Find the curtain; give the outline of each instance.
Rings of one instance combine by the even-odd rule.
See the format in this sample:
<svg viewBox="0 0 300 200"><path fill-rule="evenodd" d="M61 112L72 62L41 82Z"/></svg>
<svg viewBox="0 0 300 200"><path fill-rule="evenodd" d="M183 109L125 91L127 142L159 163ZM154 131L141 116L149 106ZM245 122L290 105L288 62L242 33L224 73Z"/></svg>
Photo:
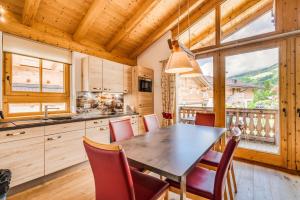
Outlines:
<svg viewBox="0 0 300 200"><path fill-rule="evenodd" d="M163 119L162 126L165 127L169 126L175 123L176 121L176 75L174 74L165 73L165 67L167 63L167 61L162 61L163 66L162 69L161 79L162 97L162 109L164 113L169 113L172 115L172 119Z"/></svg>

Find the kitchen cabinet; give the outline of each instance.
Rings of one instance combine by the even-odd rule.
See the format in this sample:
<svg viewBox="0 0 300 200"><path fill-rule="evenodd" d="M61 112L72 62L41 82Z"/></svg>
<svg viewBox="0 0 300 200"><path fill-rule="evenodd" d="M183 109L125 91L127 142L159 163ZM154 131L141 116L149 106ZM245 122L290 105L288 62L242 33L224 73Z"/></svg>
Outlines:
<svg viewBox="0 0 300 200"><path fill-rule="evenodd" d="M134 115L132 116L131 117L131 123L134 135L135 136L139 135L139 120L138 122L139 118L138 120L138 115Z"/></svg>
<svg viewBox="0 0 300 200"><path fill-rule="evenodd" d="M110 143L110 137L109 126L101 126L99 127L87 128L86 131L86 137L92 140L97 143L101 143L108 144Z"/></svg>
<svg viewBox="0 0 300 200"><path fill-rule="evenodd" d="M102 73L103 73L102 66L103 61L99 58L91 56L89 56L82 59L82 89L83 91L100 92L103 90L102 79L103 78Z"/></svg>
<svg viewBox="0 0 300 200"><path fill-rule="evenodd" d="M45 173L46 175L71 166L82 162L86 160L85 151L83 144L82 139L85 134L84 128L83 130L79 130L68 132L59 133L51 135L45 136Z"/></svg>
<svg viewBox="0 0 300 200"><path fill-rule="evenodd" d="M153 79L154 73L152 69L144 67L138 66L138 71L137 76L139 77Z"/></svg>
<svg viewBox="0 0 300 200"><path fill-rule="evenodd" d="M12 178L11 186L15 186L58 171L82 162L86 161L87 158L82 139L85 136L98 143L110 144L109 118L99 119L51 125L30 128L18 129L14 130L0 131L0 168L4 169L6 168L11 170L13 175ZM134 135L139 135L139 119L138 115L133 115L131 116L116 117L110 118L114 120L130 117Z"/></svg>
<svg viewBox="0 0 300 200"><path fill-rule="evenodd" d="M118 63L106 60L103 60L103 91L106 92L114 92L123 93L123 64Z"/></svg>
<svg viewBox="0 0 300 200"><path fill-rule="evenodd" d="M10 169L12 172L12 176L11 187L33 180L44 175L44 127L39 127L35 128L22 129L9 131L1 131L0 133L1 137L0 142L0 169Z"/></svg>
<svg viewBox="0 0 300 200"><path fill-rule="evenodd" d="M83 121L80 122L68 123L58 124L47 126L45 128L45 133L46 137L48 135L59 133L65 132L69 132L77 130L81 130L85 129L85 122Z"/></svg>
<svg viewBox="0 0 300 200"><path fill-rule="evenodd" d="M133 75L132 80L133 78L133 94L135 98L135 102L136 110L139 114L139 118L138 123L139 134L141 134L145 133L145 129L143 121L143 117L144 115L153 114L154 112L154 95L153 91L151 92L140 92L139 89L139 79L140 77L153 80L152 81L152 88L154 84L154 72L152 69L140 66L138 66L133 69Z"/></svg>
<svg viewBox="0 0 300 200"><path fill-rule="evenodd" d="M126 93L131 93L132 83L132 66L124 65L123 80L124 78L123 82L124 80L123 92Z"/></svg>
<svg viewBox="0 0 300 200"><path fill-rule="evenodd" d="M86 128L89 128L103 126L108 126L109 124L109 119L95 119L97 120L92 120L86 121Z"/></svg>

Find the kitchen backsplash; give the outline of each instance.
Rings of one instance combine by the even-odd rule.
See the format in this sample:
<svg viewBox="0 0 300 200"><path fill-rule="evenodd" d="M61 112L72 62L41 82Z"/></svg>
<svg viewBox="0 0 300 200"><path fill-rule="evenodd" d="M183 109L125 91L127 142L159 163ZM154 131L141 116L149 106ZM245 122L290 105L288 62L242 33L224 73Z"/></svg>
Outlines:
<svg viewBox="0 0 300 200"><path fill-rule="evenodd" d="M117 93L105 93L85 92L78 92L76 101L77 107L77 113L94 113L107 114L123 112L124 106L123 107L124 102L124 98L123 94Z"/></svg>

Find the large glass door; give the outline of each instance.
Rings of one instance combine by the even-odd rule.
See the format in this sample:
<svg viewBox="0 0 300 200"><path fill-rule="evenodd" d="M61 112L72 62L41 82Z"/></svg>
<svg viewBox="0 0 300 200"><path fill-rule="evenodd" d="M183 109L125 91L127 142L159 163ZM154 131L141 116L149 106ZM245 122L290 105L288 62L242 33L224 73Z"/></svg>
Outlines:
<svg viewBox="0 0 300 200"><path fill-rule="evenodd" d="M284 78L286 73L285 67L283 67L284 51L285 47L277 42L266 46L255 46L242 49L243 48L228 51L222 54L223 63L225 70L225 97L226 119L226 126L229 132L235 127L239 127L242 132L242 138L237 153L238 157L280 166L285 166L286 153L285 146L286 128L283 126L285 118L286 110L282 104L286 95L285 96L286 79Z"/></svg>

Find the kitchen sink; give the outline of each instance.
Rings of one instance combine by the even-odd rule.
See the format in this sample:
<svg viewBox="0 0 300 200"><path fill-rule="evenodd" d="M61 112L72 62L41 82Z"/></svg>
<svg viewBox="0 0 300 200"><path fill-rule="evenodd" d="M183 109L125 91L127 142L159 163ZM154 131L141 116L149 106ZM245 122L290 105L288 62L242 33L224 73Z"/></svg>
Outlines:
<svg viewBox="0 0 300 200"><path fill-rule="evenodd" d="M53 121L60 120L67 120L72 119L72 116L65 116L63 117L51 117L47 119L43 119L46 120L55 120Z"/></svg>

